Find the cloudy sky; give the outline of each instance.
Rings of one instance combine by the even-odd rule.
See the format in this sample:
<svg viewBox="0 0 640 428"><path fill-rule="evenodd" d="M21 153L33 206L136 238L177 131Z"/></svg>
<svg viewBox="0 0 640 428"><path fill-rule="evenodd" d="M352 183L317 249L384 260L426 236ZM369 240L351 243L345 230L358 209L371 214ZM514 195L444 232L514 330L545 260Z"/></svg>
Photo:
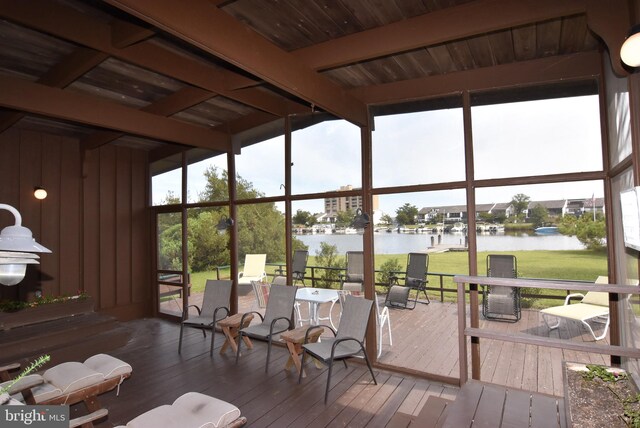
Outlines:
<svg viewBox="0 0 640 428"><path fill-rule="evenodd" d="M472 111L475 175L477 179L498 178L598 170L602 169L598 96L579 97L474 107ZM376 117L373 138L373 187L382 187L464 180L464 140L461 108L399 115ZM361 187L360 166L360 128L344 121L331 121L294 132L292 139L292 193L297 194L331 191L346 185ZM284 195L284 137L278 137L243 149L236 158L238 174L268 196ZM476 190L476 203L507 202L517 193L524 193L534 200L603 197L602 182L572 183L505 187ZM393 216L398 207L408 202L418 207L465 204L464 190L455 190L379 196L379 209ZM203 172L210 164L226 170L226 156L221 156L189 166L189 199L194 202L205 183ZM153 178L154 203L158 202L171 190L179 194L181 174L176 171ZM293 203L293 210L301 209L313 212L323 212L323 199Z"/></svg>

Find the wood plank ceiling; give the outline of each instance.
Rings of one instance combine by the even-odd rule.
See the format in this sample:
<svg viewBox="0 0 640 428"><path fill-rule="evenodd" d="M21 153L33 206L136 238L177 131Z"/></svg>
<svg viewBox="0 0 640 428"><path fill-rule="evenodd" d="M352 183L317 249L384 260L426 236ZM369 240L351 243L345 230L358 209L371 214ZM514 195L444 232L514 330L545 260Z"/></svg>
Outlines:
<svg viewBox="0 0 640 428"><path fill-rule="evenodd" d="M439 77L518 64L535 64L546 59L593 55L601 44L588 27L586 1L570 0L233 0L192 0L185 2L163 0L0 0L0 133L13 125L78 137L86 150L114 143L151 151L150 160L172 152L166 147L195 147L217 153L231 150L231 136L292 114L308 114L312 109L323 110L363 126L366 122L368 105L398 101L398 85L409 84L416 88L414 98L422 97L421 88L437 85Z"/></svg>

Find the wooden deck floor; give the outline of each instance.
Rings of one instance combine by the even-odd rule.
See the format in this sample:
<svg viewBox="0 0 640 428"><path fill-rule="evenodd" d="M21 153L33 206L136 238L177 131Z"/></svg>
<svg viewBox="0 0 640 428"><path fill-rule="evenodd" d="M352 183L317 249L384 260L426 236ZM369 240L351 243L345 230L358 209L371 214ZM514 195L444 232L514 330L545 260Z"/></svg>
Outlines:
<svg viewBox="0 0 640 428"><path fill-rule="evenodd" d="M457 319L457 305L449 302L444 303L433 300L430 305L418 304L415 310L391 309L390 314L394 346L390 346L386 329L383 335L383 352L379 362L386 364L457 379L459 375L459 365ZM604 355L481 339L481 381L559 396L563 396L562 361L603 364L609 364L609 358ZM521 320L515 323L480 320L480 327L501 332L522 333L545 337L559 338L567 340L593 343L593 338L581 324L563 321L557 330L548 330L538 310L523 309ZM240 311L256 310L255 299L251 293L240 297L239 306ZM321 316L328 316L329 304L320 307ZM339 320L339 306L335 305L332 316L335 320ZM608 336L596 343L605 345L609 343ZM306 318L305 305L301 305L302 316ZM595 331L600 332L602 327L594 324Z"/></svg>
<svg viewBox="0 0 640 428"><path fill-rule="evenodd" d="M374 385L364 364L351 363L346 370L342 364L336 366L332 380L332 387L327 405L323 404L326 369L317 369L311 364L307 365L307 376L299 386L294 371L284 371L287 354L286 348L276 347L273 352L269 372L265 373L266 344L256 341L254 349L244 351L237 366L230 352L223 356L217 353L223 342L221 333L216 333L216 347L213 358L209 356L209 342L195 329L185 333L182 354L177 353L179 327L171 322L158 319L132 321L126 324L133 330L132 340L125 346L116 350L112 354L130 363L133 368L133 375L121 385L119 397L113 391L100 397L101 404L109 410L109 418L96 426L107 427L125 423L139 414L154 407L171 402L185 392L196 391L211 395L232 403L240 408L250 427L336 427L340 426L359 427L384 427L396 411L417 414L430 394L454 400L459 388L375 369L378 385ZM85 410L76 406L72 410L72 415L80 414Z"/></svg>

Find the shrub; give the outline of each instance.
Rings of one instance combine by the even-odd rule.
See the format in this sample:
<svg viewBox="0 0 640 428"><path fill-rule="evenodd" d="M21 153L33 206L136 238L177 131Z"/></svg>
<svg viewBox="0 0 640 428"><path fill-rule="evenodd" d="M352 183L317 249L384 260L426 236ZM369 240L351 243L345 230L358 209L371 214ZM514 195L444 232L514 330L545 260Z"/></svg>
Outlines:
<svg viewBox="0 0 640 428"><path fill-rule="evenodd" d="M377 276L377 282L384 284L389 284L390 278L393 275L397 272L402 272L403 268L397 258L393 258L386 261L381 265L379 269L380 271Z"/></svg>
<svg viewBox="0 0 640 428"><path fill-rule="evenodd" d="M329 268L344 268L346 264L346 261L338 256L336 245L332 245L322 242L320 250L316 251L316 265ZM316 279L314 285L320 288L330 288L339 281L340 271L335 269L323 269L320 277Z"/></svg>

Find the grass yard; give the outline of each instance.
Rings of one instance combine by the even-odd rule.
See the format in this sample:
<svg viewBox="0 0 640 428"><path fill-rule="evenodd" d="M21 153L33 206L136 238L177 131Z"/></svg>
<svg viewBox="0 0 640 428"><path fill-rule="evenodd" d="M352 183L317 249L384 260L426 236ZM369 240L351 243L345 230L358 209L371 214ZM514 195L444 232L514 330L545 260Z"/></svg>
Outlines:
<svg viewBox="0 0 640 428"><path fill-rule="evenodd" d="M607 256L606 251L578 250L569 251L527 251L491 252L491 254L512 254L517 257L518 277L570 280L595 281L597 276L607 276ZM468 275L468 252L447 252L429 254L429 272L453 275L458 274ZM216 279L216 271L207 271L191 273L192 292L203 292L206 279ZM407 255L403 254L397 255L375 255L375 262L376 270L388 260L396 258L403 270L406 266ZM541 307L558 304L558 300L539 299L529 300L525 299L525 304ZM486 257L489 252L479 252L478 257L478 264L477 271L480 276L486 275ZM456 290L451 276L444 276L443 281L444 288ZM437 275L429 275L430 286L439 286L439 280ZM229 278L229 269L220 269L220 278ZM544 294L567 295L561 291L542 290ZM455 293L445 293L445 300L455 300ZM315 256L309 256L308 266L315 266ZM273 266L267 266L267 273L272 275L277 267ZM384 287L378 286L380 292L386 291ZM309 267L306 274L309 275Z"/></svg>

